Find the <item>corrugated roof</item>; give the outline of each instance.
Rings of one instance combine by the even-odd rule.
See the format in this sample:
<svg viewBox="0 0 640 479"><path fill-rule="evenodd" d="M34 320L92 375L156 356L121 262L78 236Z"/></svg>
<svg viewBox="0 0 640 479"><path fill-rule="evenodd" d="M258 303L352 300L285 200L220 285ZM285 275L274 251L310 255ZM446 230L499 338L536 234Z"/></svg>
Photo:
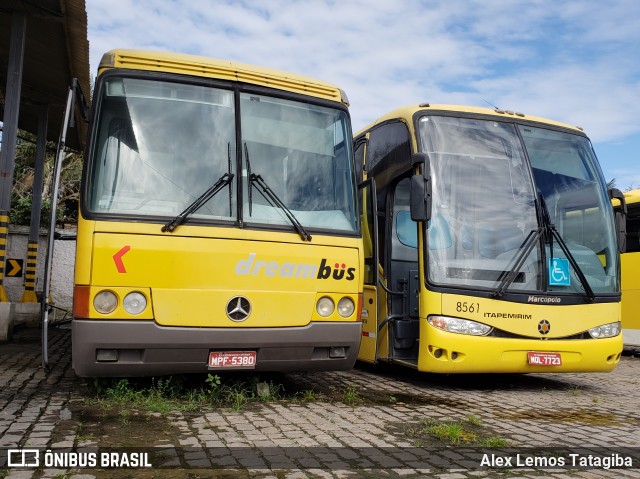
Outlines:
<svg viewBox="0 0 640 479"><path fill-rule="evenodd" d="M4 101L11 34L12 17L14 12L22 12L27 16L26 36L19 122L19 128L37 134L38 112L41 104L49 103L48 139L57 141L60 133L68 89L72 78L77 78L88 101L90 89L89 60L89 45L87 35L87 18L85 0L3 0L0 4L0 115L4 114ZM78 121L75 129L70 130L67 135L67 146L78 150L83 147L86 134L86 126L82 121Z"/></svg>

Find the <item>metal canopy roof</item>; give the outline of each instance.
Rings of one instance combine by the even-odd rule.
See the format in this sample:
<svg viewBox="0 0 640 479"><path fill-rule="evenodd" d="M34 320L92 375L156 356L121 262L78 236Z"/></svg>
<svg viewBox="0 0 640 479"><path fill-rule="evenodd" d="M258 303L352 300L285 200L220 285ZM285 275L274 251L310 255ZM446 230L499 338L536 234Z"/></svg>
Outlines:
<svg viewBox="0 0 640 479"><path fill-rule="evenodd" d="M89 101L90 86L89 73L89 47L87 35L87 18L85 0L0 0L0 122L4 113L4 100L7 78L11 34L12 16L14 12L23 12L27 18L19 122L18 128L37 134L39 107L44 103L49 105L47 140L58 141L60 133L68 91L72 78L77 78L87 101ZM77 116L76 127L67 132L66 145L78 151L83 147L86 133L85 123Z"/></svg>

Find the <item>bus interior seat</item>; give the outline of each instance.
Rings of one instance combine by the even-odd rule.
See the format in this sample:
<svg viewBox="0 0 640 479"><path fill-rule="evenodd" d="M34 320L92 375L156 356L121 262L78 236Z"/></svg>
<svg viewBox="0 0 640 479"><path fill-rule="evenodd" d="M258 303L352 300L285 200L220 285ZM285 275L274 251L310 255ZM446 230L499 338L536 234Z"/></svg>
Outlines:
<svg viewBox="0 0 640 479"><path fill-rule="evenodd" d="M412 248L417 248L417 227L416 222L411 219L410 212L407 210L402 210L397 212L396 217L396 235L399 241L405 246Z"/></svg>
<svg viewBox="0 0 640 479"><path fill-rule="evenodd" d="M430 219L427 232L428 238L428 246L430 250L445 249L450 248L452 245L451 231L450 230L449 224L443 215L437 214Z"/></svg>
<svg viewBox="0 0 640 479"><path fill-rule="evenodd" d="M522 244L525 238L523 232L518 228L514 226L501 229L485 228L480 229L478 233L478 249L481 256L488 258L495 258L501 254L519 248Z"/></svg>

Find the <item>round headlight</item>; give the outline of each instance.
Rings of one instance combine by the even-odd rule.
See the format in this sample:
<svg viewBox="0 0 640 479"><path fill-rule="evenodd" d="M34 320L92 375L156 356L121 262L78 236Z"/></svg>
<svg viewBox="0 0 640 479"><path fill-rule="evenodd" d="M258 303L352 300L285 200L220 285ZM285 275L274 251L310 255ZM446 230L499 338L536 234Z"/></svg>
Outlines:
<svg viewBox="0 0 640 479"><path fill-rule="evenodd" d="M355 305L351 298L347 297L344 297L339 300L337 308L338 312L342 317L346 318L352 315L355 310Z"/></svg>
<svg viewBox="0 0 640 479"><path fill-rule="evenodd" d="M335 307L332 299L328 297L323 297L318 300L316 305L316 309L319 315L323 317L329 317L333 312Z"/></svg>
<svg viewBox="0 0 640 479"><path fill-rule="evenodd" d="M126 295L123 301L123 306L126 311L130 314L134 315L143 312L146 307L147 303L146 299L144 295L138 292L133 292Z"/></svg>
<svg viewBox="0 0 640 479"><path fill-rule="evenodd" d="M116 309L118 302L116 295L110 291L102 291L96 295L93 302L94 303L94 307L99 313L106 314L113 312Z"/></svg>

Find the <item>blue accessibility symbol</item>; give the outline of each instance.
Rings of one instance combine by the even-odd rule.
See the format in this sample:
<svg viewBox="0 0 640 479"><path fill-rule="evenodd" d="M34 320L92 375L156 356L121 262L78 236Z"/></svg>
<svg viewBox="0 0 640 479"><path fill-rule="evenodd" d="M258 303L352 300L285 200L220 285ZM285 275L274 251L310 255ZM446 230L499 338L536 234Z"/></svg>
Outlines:
<svg viewBox="0 0 640 479"><path fill-rule="evenodd" d="M549 261L549 272L549 285L554 286L570 286L569 263L568 259L564 258L550 258Z"/></svg>

